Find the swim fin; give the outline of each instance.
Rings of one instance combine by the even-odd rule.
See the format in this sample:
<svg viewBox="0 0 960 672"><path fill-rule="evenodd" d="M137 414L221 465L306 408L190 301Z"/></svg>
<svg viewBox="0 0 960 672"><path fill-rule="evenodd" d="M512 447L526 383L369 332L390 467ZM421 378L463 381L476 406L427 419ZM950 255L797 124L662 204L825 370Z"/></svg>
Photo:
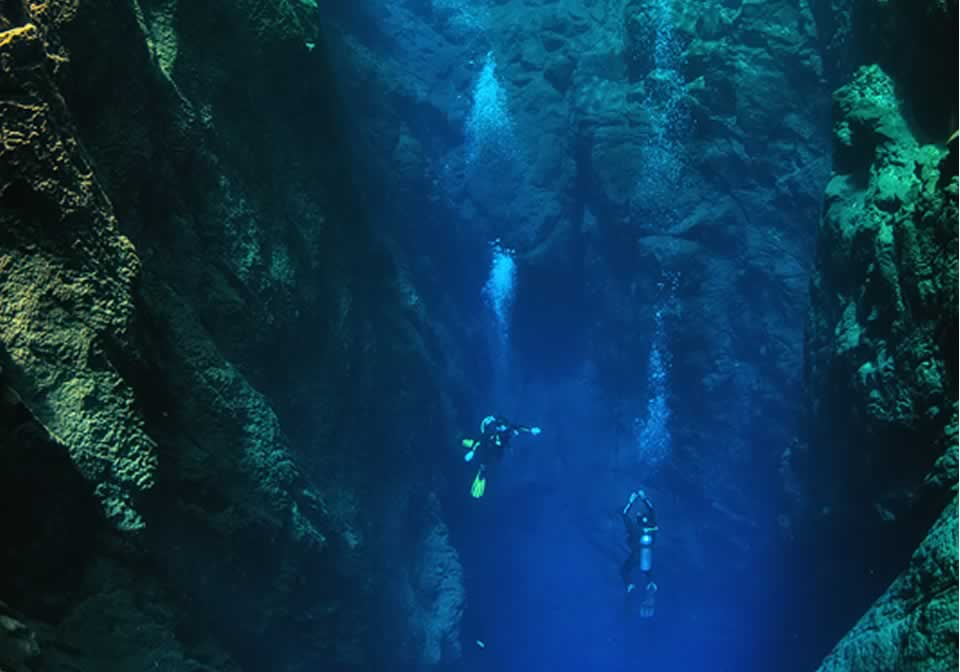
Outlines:
<svg viewBox="0 0 960 672"><path fill-rule="evenodd" d="M486 483L485 475L483 470L478 471L471 488L471 496L478 499L484 495Z"/></svg>
<svg viewBox="0 0 960 672"><path fill-rule="evenodd" d="M657 584L652 581L647 585L644 598L640 606L640 614L641 618L651 618L654 616L655 602L655 595L658 589Z"/></svg>

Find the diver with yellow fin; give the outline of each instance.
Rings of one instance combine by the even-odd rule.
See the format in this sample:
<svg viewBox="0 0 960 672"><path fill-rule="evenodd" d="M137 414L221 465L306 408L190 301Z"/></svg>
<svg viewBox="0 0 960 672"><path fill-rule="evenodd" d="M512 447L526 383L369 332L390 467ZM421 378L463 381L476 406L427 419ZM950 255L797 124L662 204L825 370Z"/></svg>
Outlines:
<svg viewBox="0 0 960 672"><path fill-rule="evenodd" d="M511 439L522 433L527 433L535 436L541 434L541 428L534 426L515 425L499 417L493 416L486 416L481 423L479 439L465 439L460 443L467 450L463 460L468 463L476 460L479 464L478 470L471 487L471 495L475 498L481 498L485 492L487 465L492 462L501 460Z"/></svg>

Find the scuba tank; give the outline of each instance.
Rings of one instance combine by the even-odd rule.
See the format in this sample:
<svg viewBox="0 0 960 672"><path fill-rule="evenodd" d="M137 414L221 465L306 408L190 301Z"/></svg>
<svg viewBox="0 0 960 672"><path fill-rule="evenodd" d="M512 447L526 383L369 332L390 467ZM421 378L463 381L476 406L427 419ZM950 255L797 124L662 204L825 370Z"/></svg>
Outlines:
<svg viewBox="0 0 960 672"><path fill-rule="evenodd" d="M653 534L645 529L640 538L640 567L643 572L650 572L652 568L653 550Z"/></svg>

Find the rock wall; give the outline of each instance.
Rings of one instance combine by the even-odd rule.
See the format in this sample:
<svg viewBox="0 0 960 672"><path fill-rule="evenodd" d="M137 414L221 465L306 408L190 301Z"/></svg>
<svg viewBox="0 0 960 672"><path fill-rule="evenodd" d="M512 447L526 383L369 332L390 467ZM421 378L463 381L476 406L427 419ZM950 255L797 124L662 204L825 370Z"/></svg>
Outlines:
<svg viewBox="0 0 960 672"><path fill-rule="evenodd" d="M908 566L836 647L819 668L820 672L842 672L850 670L914 670L918 672L953 669L958 664L957 645L957 586L958 582L957 501L953 500L944 510L912 557Z"/></svg>
<svg viewBox="0 0 960 672"><path fill-rule="evenodd" d="M711 514L709 538L724 552L741 553L753 526L767 527L768 493L762 479L747 491L740 486L746 474L772 469L779 449L793 433L792 419L800 399L801 323L795 308L806 301L805 278L812 251L811 223L816 219L818 191L828 171L826 139L820 129L827 109L814 20L806 3L628 3L623 6L624 41L597 45L580 57L571 89L576 132L572 144L585 196L578 205L583 240L592 358L609 396L624 401L622 457L628 462L641 452L630 424L634 417L643 417L648 391L636 378L653 338L654 313L661 310L667 334L671 398L686 400L671 407L674 450L671 490L684 492Z"/></svg>
<svg viewBox="0 0 960 672"><path fill-rule="evenodd" d="M92 167L70 127L70 115L51 72L61 54L47 52L42 29L17 15L7 18L2 46L7 56L3 86L9 93L4 105L3 182L3 221L0 234L4 248L24 250L26 254L4 254L2 268L2 342L6 345L5 366L19 382L18 371L29 368L34 373L17 388L42 425L68 446L73 460L86 477L99 484L107 512L123 529L142 527L142 519L126 502L155 483L156 451L135 409L132 391L110 363L107 347L128 334L134 312L134 284L140 275L140 262L129 239L122 235L105 193L95 179Z"/></svg>
<svg viewBox="0 0 960 672"><path fill-rule="evenodd" d="M318 7L309 3L54 2L30 5L17 1L0 5L0 136L0 350L7 397L3 448L5 508L4 519L19 518L0 592L14 626L0 630L0 662L21 669L354 669L393 660L436 663L455 656L458 625L459 566L430 487L444 462L428 457L447 433L453 411L423 339L429 320L392 247L372 233L353 182L352 149L343 141L340 105L318 28ZM397 614L392 594L415 590L423 613L414 624ZM432 566L445 567L443 590L432 590ZM36 633L35 645L17 644L20 630ZM439 442L423 446L423 422ZM36 466L35 455L50 455L47 470Z"/></svg>
<svg viewBox="0 0 960 672"><path fill-rule="evenodd" d="M829 602L836 605L805 638L813 646L830 645L887 589L824 663L823 669L945 669L956 665L956 537L957 441L957 145L948 139L956 124L956 63L951 56L957 52L957 3L856 3L849 18L861 65L834 95L834 174L828 185L818 234L817 265L812 281L806 350L806 375L811 404L806 427L808 440L788 450L788 481L793 493L798 585L811 602L796 613L806 614Z"/></svg>
<svg viewBox="0 0 960 672"><path fill-rule="evenodd" d="M791 504L778 521L798 552L790 576L797 620L785 630L819 657L903 569L956 490L956 147L942 144L956 125L956 65L955 2L647 2L610 0L461 3L451 1L313 2L11 1L0 5L0 487L9 536L0 583L0 664L17 669L341 669L442 664L458 657L463 589L440 498L459 412L489 395L489 369L463 355L485 348L472 306L487 270L486 242L497 236L515 250L520 274L513 343L530 370L571 380L586 360L617 427L603 471L643 478L633 420L644 415L647 391L638 376L661 322L669 335L673 416L675 454L662 478L698 528L671 530L669 563L687 576L706 572L711 553L746 572L771 545L777 467L786 479ZM957 585L942 564L950 507L901 577L828 661L831 671L898 654L883 632L905 633L912 662L951 624L936 611ZM801 386L799 325L822 185L828 177L825 81L844 82L834 98L835 167L822 214L806 341L810 436L792 442ZM840 56L852 44L867 67L856 70ZM744 485L744 472L769 475Z"/></svg>

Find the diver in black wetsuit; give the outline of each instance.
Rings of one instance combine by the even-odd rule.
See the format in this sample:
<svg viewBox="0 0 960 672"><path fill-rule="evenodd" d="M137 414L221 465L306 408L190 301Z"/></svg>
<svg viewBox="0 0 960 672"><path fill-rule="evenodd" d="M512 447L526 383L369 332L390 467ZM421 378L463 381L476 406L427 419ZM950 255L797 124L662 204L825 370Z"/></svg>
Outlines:
<svg viewBox="0 0 960 672"><path fill-rule="evenodd" d="M462 444L467 450L463 461L470 462L476 458L480 465L471 488L471 495L475 498L481 498L485 492L486 478L486 470L488 463L501 460L511 439L522 433L528 433L535 436L541 433L541 428L513 424L499 417L486 416L481 423L481 435L479 439L463 439Z"/></svg>
<svg viewBox="0 0 960 672"><path fill-rule="evenodd" d="M639 565L644 584L644 596L640 606L640 616L646 618L652 617L654 612L654 598L658 588L653 579L652 570L654 541L658 529L654 507L642 489L632 492L627 503L621 513L627 533L627 542L630 552L621 567L621 575L628 595L638 588L631 578L634 569ZM637 499L641 500L644 509L631 515L630 511Z"/></svg>

